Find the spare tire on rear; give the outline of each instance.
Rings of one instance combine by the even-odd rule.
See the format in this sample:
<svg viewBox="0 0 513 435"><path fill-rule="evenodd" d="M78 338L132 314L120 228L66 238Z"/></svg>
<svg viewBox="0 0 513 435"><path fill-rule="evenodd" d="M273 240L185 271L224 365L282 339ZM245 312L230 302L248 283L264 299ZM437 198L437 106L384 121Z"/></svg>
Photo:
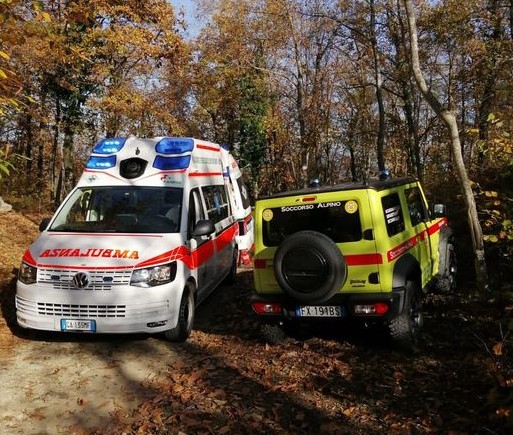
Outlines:
<svg viewBox="0 0 513 435"><path fill-rule="evenodd" d="M274 271L276 279L279 285L286 294L295 300L306 303L322 303L330 298L339 291L347 275L347 266L343 256L337 245L328 237L321 233L313 231L301 231L288 236L278 247L274 260Z"/></svg>

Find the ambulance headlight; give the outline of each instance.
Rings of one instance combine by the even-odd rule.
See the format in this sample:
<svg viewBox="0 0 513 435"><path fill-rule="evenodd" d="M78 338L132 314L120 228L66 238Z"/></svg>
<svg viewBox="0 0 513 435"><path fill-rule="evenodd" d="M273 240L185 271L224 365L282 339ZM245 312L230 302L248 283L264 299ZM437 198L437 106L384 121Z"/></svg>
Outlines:
<svg viewBox="0 0 513 435"><path fill-rule="evenodd" d="M24 262L23 262L20 267L19 273L18 276L19 281L25 284L31 284L36 283L37 279L37 268L28 264Z"/></svg>
<svg viewBox="0 0 513 435"><path fill-rule="evenodd" d="M177 267L176 262L172 262L165 265L161 265L149 268L139 269L133 271L130 284L134 286L143 287L149 287L161 285L173 281L176 276Z"/></svg>

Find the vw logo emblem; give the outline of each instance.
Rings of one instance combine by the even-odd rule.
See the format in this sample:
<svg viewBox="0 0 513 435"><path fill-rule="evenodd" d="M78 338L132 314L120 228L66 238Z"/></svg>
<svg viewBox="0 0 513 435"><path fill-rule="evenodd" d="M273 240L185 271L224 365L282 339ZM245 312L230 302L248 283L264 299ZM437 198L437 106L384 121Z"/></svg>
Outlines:
<svg viewBox="0 0 513 435"><path fill-rule="evenodd" d="M89 286L90 281L90 277L88 273L86 272L79 272L74 276L72 281L74 286L78 289L83 289Z"/></svg>

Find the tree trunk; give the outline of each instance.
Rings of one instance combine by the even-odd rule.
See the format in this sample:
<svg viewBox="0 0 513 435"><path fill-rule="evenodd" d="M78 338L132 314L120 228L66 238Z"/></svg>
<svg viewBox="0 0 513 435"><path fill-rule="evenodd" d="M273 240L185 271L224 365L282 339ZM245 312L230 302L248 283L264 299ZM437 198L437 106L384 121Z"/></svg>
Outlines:
<svg viewBox="0 0 513 435"><path fill-rule="evenodd" d="M379 54L377 44L376 26L375 7L374 0L370 0L370 37L372 49L374 72L374 81L376 98L378 105L378 111L379 119L377 139L377 152L378 168L380 173L386 169L384 154L385 142L385 110L383 97L382 80L381 68L379 58Z"/></svg>
<svg viewBox="0 0 513 435"><path fill-rule="evenodd" d="M403 0L407 16L410 39L410 54L414 78L422 94L430 106L439 118L443 120L449 130L451 147L454 158L459 185L462 191L468 215L468 219L469 227L472 238L473 247L475 258L475 269L477 285L478 289L482 291L487 289L487 272L484 251L484 243L482 235L482 230L479 221L475 202L463 158L459 133L456 116L453 112L444 108L434 93L428 87L423 76L420 66L418 48L418 40L415 16L413 10L412 0Z"/></svg>
<svg viewBox="0 0 513 435"><path fill-rule="evenodd" d="M488 3L487 10L491 18L491 28L483 31L483 40L488 42L490 49L489 57L485 62L483 74L484 85L478 112L478 120L479 138L482 142L488 140L489 134L489 115L494 111L497 84L498 60L499 55L498 50L499 43L502 38L502 24L500 7L498 0L493 0ZM482 167L484 162L484 154L479 152L477 166L478 168Z"/></svg>
<svg viewBox="0 0 513 435"><path fill-rule="evenodd" d="M58 157L59 137L60 131L59 133L60 116L61 112L60 107L60 103L57 99L55 110L55 119L53 129L52 145L52 149L50 165L51 187L50 191L51 199L55 208L60 202L60 196L57 179L57 165L59 160Z"/></svg>

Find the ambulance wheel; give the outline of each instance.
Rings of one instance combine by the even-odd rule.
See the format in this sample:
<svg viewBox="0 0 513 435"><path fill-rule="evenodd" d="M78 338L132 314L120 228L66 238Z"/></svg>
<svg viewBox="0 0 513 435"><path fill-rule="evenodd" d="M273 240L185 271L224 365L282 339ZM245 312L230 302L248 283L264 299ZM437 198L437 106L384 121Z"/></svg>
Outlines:
<svg viewBox="0 0 513 435"><path fill-rule="evenodd" d="M187 286L184 290L179 309L178 323L175 328L169 330L164 332L164 335L167 340L174 342L185 342L191 333L194 321L194 314L195 310L194 297L192 290Z"/></svg>
<svg viewBox="0 0 513 435"><path fill-rule="evenodd" d="M224 283L229 285L233 284L236 280L237 272L238 260L239 256L237 248L234 248L232 256L232 261L229 272L225 279L224 278Z"/></svg>

